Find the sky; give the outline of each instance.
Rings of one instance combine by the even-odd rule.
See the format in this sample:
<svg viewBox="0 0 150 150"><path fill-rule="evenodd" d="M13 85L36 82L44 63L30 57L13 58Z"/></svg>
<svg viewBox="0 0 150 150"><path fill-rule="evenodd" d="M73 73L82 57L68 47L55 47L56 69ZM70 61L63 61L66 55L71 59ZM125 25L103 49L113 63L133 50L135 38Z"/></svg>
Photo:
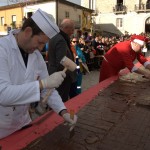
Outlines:
<svg viewBox="0 0 150 150"><path fill-rule="evenodd" d="M13 4L19 2L29 1L27 0L0 0L0 6L8 5Z"/></svg>
<svg viewBox="0 0 150 150"><path fill-rule="evenodd" d="M25 1L29 1L27 0L0 0L0 6L9 5L14 3L12 2L15 2L22 1L20 2ZM74 3L75 3L79 5L81 5L81 0L66 0Z"/></svg>
<svg viewBox="0 0 150 150"><path fill-rule="evenodd" d="M12 3L20 0L0 0L0 6L8 5L9 4L14 4Z"/></svg>
<svg viewBox="0 0 150 150"><path fill-rule="evenodd" d="M1 0L0 3L1 7L2 6L7 4L7 0Z"/></svg>
<svg viewBox="0 0 150 150"><path fill-rule="evenodd" d="M67 1L78 4L79 5L81 5L81 0L67 0Z"/></svg>

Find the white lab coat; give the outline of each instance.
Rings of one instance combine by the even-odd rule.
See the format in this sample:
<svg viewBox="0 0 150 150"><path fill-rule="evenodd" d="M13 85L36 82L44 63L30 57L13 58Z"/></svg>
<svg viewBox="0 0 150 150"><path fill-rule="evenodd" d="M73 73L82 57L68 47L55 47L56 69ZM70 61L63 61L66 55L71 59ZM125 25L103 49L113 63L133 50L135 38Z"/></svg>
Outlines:
<svg viewBox="0 0 150 150"><path fill-rule="evenodd" d="M47 70L46 65L42 56L38 50L37 50L32 54L29 55L27 69L26 67L19 49L14 36L13 33L18 32L17 30L13 31L7 36L0 38L0 139L7 136L16 131L20 129L31 122L31 119L28 112L29 107L30 103L40 101L40 94L39 83L37 80L37 76L40 76L41 79L46 77L48 74ZM56 90L54 90L51 95L48 99L48 103L51 108L56 112L59 113L62 109L66 109L66 108ZM43 97L45 93L43 92Z"/></svg>

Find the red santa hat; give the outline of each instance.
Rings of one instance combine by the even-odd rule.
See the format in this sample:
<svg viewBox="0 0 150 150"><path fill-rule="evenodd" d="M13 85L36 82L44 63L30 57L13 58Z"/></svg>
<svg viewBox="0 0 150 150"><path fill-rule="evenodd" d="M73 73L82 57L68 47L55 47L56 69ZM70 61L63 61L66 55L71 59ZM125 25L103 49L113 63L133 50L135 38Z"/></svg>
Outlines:
<svg viewBox="0 0 150 150"><path fill-rule="evenodd" d="M142 47L146 41L146 37L141 35L134 35L132 36L131 37L131 41L132 41L141 45Z"/></svg>

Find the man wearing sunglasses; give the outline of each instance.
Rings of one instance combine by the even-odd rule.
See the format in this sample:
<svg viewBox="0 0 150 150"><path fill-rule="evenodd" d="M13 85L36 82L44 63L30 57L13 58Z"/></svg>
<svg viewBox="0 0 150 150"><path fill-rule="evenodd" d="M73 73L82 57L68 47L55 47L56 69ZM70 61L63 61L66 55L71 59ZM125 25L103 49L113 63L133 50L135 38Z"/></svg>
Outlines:
<svg viewBox="0 0 150 150"><path fill-rule="evenodd" d="M85 64L86 66L86 60L84 55L82 51L78 45L79 42L77 38L75 36L72 40L72 45L74 48L76 52L76 62L78 66L77 82L77 94L80 94L82 91L82 87L81 89L82 85L82 79L83 65Z"/></svg>

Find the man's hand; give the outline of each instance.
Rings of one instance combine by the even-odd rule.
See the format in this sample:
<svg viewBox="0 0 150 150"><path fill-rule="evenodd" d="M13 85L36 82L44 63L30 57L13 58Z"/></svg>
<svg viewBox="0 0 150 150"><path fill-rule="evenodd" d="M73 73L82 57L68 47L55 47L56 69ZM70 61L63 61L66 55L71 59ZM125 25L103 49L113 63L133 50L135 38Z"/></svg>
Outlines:
<svg viewBox="0 0 150 150"><path fill-rule="evenodd" d="M76 124L77 120L77 116L75 114L73 119L72 120L69 113L64 113L66 114L62 114L64 115L62 116L66 122L67 122L70 127L70 129L68 130L72 131Z"/></svg>
<svg viewBox="0 0 150 150"><path fill-rule="evenodd" d="M62 83L63 82L65 77L66 77L66 73L63 71L58 71L60 72L56 72L49 76L44 79L41 80L40 84L42 87L43 88L50 88L50 89L59 87Z"/></svg>
<svg viewBox="0 0 150 150"><path fill-rule="evenodd" d="M143 75L144 78L150 79L150 71L147 69L143 68L139 68L133 72Z"/></svg>
<svg viewBox="0 0 150 150"><path fill-rule="evenodd" d="M145 73L143 76L144 78L149 79L150 79L150 73Z"/></svg>

